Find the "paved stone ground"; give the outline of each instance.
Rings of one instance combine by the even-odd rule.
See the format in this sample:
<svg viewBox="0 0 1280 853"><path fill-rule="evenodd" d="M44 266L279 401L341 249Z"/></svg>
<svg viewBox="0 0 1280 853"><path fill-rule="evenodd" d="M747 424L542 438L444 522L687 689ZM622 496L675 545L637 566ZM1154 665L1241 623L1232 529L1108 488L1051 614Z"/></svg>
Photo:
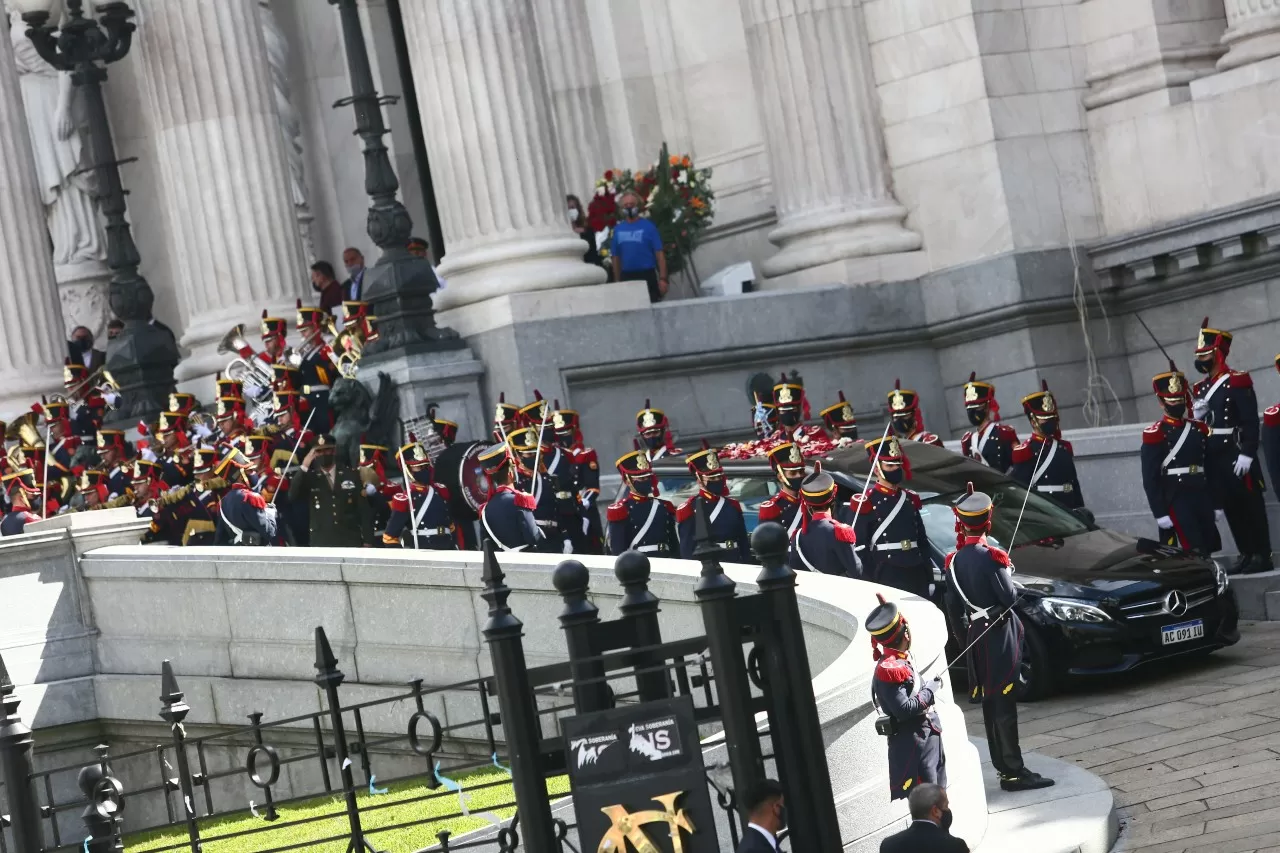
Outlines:
<svg viewBox="0 0 1280 853"><path fill-rule="evenodd" d="M1114 679L1079 685L1047 701L1020 705L1019 714L1023 748L1076 763L1105 779L1113 790L1121 820L1121 835L1115 850L1148 853L1280 853L1280 651L1280 623L1242 623L1242 640L1235 646L1201 659L1176 663ZM982 734L980 707L965 706L970 733Z"/></svg>

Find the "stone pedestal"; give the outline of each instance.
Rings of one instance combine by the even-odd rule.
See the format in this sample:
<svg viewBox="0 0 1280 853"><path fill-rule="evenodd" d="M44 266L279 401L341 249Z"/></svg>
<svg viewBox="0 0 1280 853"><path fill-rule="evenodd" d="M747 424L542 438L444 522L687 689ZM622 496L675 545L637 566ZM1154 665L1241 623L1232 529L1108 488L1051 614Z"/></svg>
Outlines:
<svg viewBox="0 0 1280 853"><path fill-rule="evenodd" d="M63 325L69 338L70 331L78 326L85 326L93 332L96 347L104 348L107 337L107 325L111 315L108 300L108 289L112 274L109 268L102 262L91 261L58 266L54 269L60 301Z"/></svg>
<svg viewBox="0 0 1280 853"><path fill-rule="evenodd" d="M185 330L180 343L192 351L178 369L178 379L210 374L221 368L228 357L216 354L216 344L231 326L243 322L252 341L263 308L277 316L292 317L296 297L306 294L308 275L300 239L290 172L283 150L274 89L256 0L141 0L138 38L163 179L165 204L175 234L181 237L175 244L177 283Z"/></svg>
<svg viewBox="0 0 1280 853"><path fill-rule="evenodd" d="M490 427L481 396L481 385L486 369L469 348L451 351L405 354L370 355L362 359L359 377L372 391L376 392L379 373L387 373L399 392L401 420L406 423L426 416L428 403L436 404L437 416L459 424L458 441L486 440Z"/></svg>
<svg viewBox="0 0 1280 853"><path fill-rule="evenodd" d="M921 237L903 226L907 213L890 189L876 94L860 3L850 0L813 4L800 0L741 0L748 47L767 140L777 201L778 225L768 238L782 250L761 265L765 277L774 278L853 258L908 253L921 249Z"/></svg>
<svg viewBox="0 0 1280 853"><path fill-rule="evenodd" d="M6 420L26 409L40 394L57 390L61 387L61 363L67 353L43 207L35 176L35 167L10 40L7 36L0 38L0 115L5 117L0 126L0 417Z"/></svg>
<svg viewBox="0 0 1280 853"><path fill-rule="evenodd" d="M1228 27L1221 41L1229 50L1217 63L1218 70L1226 70L1280 55L1280 0L1225 0Z"/></svg>
<svg viewBox="0 0 1280 853"><path fill-rule="evenodd" d="M556 132L532 4L524 0L439 0L403 4L403 16L431 165L448 252L439 270L449 288L437 295L436 308L442 310L506 294L594 284L606 279L602 269L582 263L583 241L571 231L565 212L565 186L557 151Z"/></svg>

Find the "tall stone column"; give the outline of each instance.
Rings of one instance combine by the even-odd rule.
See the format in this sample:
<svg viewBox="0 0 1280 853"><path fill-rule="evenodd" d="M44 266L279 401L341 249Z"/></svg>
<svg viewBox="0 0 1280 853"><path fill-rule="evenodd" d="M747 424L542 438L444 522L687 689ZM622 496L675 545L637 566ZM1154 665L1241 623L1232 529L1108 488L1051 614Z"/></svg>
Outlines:
<svg viewBox="0 0 1280 853"><path fill-rule="evenodd" d="M1225 7L1228 25L1221 41L1229 50L1219 61L1217 67L1223 71L1280 55L1280 0L1226 0Z"/></svg>
<svg viewBox="0 0 1280 853"><path fill-rule="evenodd" d="M0 418L7 420L29 407L40 394L61 389L61 365L66 354L58 292L54 274L44 210L37 181L34 161L10 39L0 37L0 115L5 119L0 125Z"/></svg>
<svg viewBox="0 0 1280 853"><path fill-rule="evenodd" d="M193 353L177 369L180 381L210 374L221 368L228 358L216 353L216 344L233 324L244 323L252 341L263 308L278 316L291 317L296 297L307 292L308 273L299 236L291 177L284 151L271 74L256 0L140 0L140 51L156 133L166 208L172 224L179 292L185 330L180 342Z"/></svg>
<svg viewBox="0 0 1280 853"><path fill-rule="evenodd" d="M556 132L532 5L526 0L419 0L402 6L415 80L448 252L438 272L448 286L435 297L437 309L451 308L509 294L601 283L605 277L602 269L582 263L584 243L571 229L565 214L565 186L557 150Z"/></svg>
<svg viewBox="0 0 1280 853"><path fill-rule="evenodd" d="M921 248L921 237L904 226L907 210L893 197L861 8L858 0L741 0L749 55L764 123L777 204L778 227L768 236L781 250L762 265L766 277L772 278L869 257L911 252Z"/></svg>

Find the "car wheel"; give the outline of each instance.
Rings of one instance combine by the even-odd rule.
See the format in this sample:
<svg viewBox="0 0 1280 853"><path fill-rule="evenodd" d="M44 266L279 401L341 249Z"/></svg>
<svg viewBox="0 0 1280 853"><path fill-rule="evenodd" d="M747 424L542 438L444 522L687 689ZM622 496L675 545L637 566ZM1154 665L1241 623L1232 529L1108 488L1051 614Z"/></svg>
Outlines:
<svg viewBox="0 0 1280 853"><path fill-rule="evenodd" d="M1046 698L1054 694L1057 687L1055 675L1052 668L1046 644L1034 627L1026 624L1025 628L1017 692L1018 701L1031 702Z"/></svg>

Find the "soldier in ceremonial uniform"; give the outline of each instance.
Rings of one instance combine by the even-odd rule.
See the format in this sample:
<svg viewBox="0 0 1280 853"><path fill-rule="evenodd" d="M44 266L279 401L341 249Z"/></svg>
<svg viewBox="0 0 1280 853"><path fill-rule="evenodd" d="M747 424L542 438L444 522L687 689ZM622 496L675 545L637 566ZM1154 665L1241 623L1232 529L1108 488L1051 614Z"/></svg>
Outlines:
<svg viewBox="0 0 1280 853"><path fill-rule="evenodd" d="M543 537L533 515L536 502L531 494L517 490L515 486L515 467L509 443L504 441L481 452L477 458L493 486L489 498L479 510L483 540L492 541L499 551L522 551L535 548Z"/></svg>
<svg viewBox="0 0 1280 853"><path fill-rule="evenodd" d="M5 493L8 499L9 508L0 522L0 536L9 536L23 533L27 523L43 520L38 511L41 503L41 489L32 470L28 468L19 468L4 474L2 478Z"/></svg>
<svg viewBox="0 0 1280 853"><path fill-rule="evenodd" d="M506 442L509 434L522 426L522 419L520 413L520 406L505 402L505 393L500 393L495 413L492 435L496 442Z"/></svg>
<svg viewBox="0 0 1280 853"><path fill-rule="evenodd" d="M1009 554L987 542L994 511L990 497L969 485L969 493L954 507L959 535L958 549L946 557L947 574L953 591L963 604L969 621L965 645L974 644L968 652L972 671L971 699L981 702L991 760L1005 791L1021 791L1051 786L1053 781L1029 770L1022 761L1018 734L1016 690L1020 667L1024 629L1013 607L1017 593L1011 577L1013 569Z"/></svg>
<svg viewBox="0 0 1280 853"><path fill-rule="evenodd" d="M741 505L736 499L729 497L727 481L716 450L705 447L686 456L686 464L699 483L699 491L687 499L677 510L680 557L692 560L696 546L696 512L705 506L709 538L715 547L725 552L724 559L733 562L754 563Z"/></svg>
<svg viewBox="0 0 1280 853"><path fill-rule="evenodd" d="M676 511L670 502L658 497L658 481L652 470L645 451L637 449L617 459L616 466L629 491L621 500L607 507L609 552L617 557L629 549L662 557L676 557L680 549L675 523Z"/></svg>
<svg viewBox="0 0 1280 853"><path fill-rule="evenodd" d="M572 490L572 484L564 481L560 475L552 475L548 470L548 459L552 452L543 441L537 426L521 427L508 435L508 440L516 465L516 488L532 496L534 500L533 514L537 525L543 534L534 549L541 553L572 553L574 528L580 524L576 499Z"/></svg>
<svg viewBox="0 0 1280 853"><path fill-rule="evenodd" d="M925 430L920 410L919 397L915 391L901 388L900 380L895 380L895 388L887 394L889 404L892 432L900 438L943 447L942 440L936 435Z"/></svg>
<svg viewBox="0 0 1280 853"><path fill-rule="evenodd" d="M1269 571L1273 568L1268 520L1264 504L1264 482L1258 458L1259 434L1258 406L1251 376L1247 372L1232 370L1227 363L1233 337L1230 332L1209 328L1206 317L1200 330L1195 356L1195 369L1206 377L1193 386L1193 409L1196 419L1204 421L1210 430L1208 463L1213 469L1211 479L1221 495L1221 506L1240 553L1234 572L1251 573Z"/></svg>
<svg viewBox="0 0 1280 853"><path fill-rule="evenodd" d="M274 392L275 410L274 443L268 463L271 473L267 488L279 491L279 496L269 495L266 500L275 499L280 519L291 535L294 544L306 548L310 543L309 509L306 502L293 502L289 496L291 480L300 472L300 465L316 439L317 432L309 428L303 432L303 421L298 412L299 398L298 392ZM312 416L312 426L316 423L316 416Z"/></svg>
<svg viewBox="0 0 1280 853"><path fill-rule="evenodd" d="M263 361L271 365L280 363L287 347L286 341L288 324L286 319L269 316L268 311L264 309L262 314L261 329L261 334L263 342L263 351L260 355Z"/></svg>
<svg viewBox="0 0 1280 853"><path fill-rule="evenodd" d="M840 390L837 403L821 411L820 415L830 436L838 441L847 439L849 443L858 440L858 428L853 407L846 401L844 392Z"/></svg>
<svg viewBox="0 0 1280 853"><path fill-rule="evenodd" d="M291 480L289 488L289 501L307 508L309 521L309 542L311 547L360 547L370 542L372 535L372 519L369 502L365 498L358 472L337 462L336 446L331 436L322 433L305 456L299 471Z"/></svg>
<svg viewBox="0 0 1280 853"><path fill-rule="evenodd" d="M878 595L879 604L867 617L865 627L870 637L876 665L872 682L873 700L885 723L877 724L881 734L888 738L889 783L891 800L906 798L915 785L930 783L946 787L947 779L940 721L934 706L944 683L940 675L923 684L910 658L911 636L907 621L895 604Z"/></svg>
<svg viewBox="0 0 1280 853"><path fill-rule="evenodd" d="M427 415L446 448L451 447L456 442L459 431L459 426L456 422L441 418L437 416L437 407L430 403L427 407Z"/></svg>
<svg viewBox="0 0 1280 853"><path fill-rule="evenodd" d="M294 389L305 395L306 413L317 411L312 424L326 432L333 426L328 406L329 389L338 377L333 349L324 339L325 330L331 326L331 316L318 307L303 306L298 299L296 327L302 339L300 362L300 386Z"/></svg>
<svg viewBox="0 0 1280 853"><path fill-rule="evenodd" d="M551 418L558 453L562 452L567 455L577 499L581 523L575 529L574 553L603 554L604 538L597 505L600 494L600 478L598 457L595 450L584 445L580 427L580 417L577 411L569 409L561 409L557 399ZM548 470L555 471L549 463Z"/></svg>
<svg viewBox="0 0 1280 853"><path fill-rule="evenodd" d="M676 447L667 417L663 411L652 407L649 399L645 399L645 407L636 414L637 433L650 463L673 458L684 452Z"/></svg>
<svg viewBox="0 0 1280 853"><path fill-rule="evenodd" d="M802 423L809 416L809 404L802 384L797 380L783 375L781 381L773 387L773 403L776 409L779 429L773 437L791 441L801 446L814 439L828 437L821 426L806 426Z"/></svg>
<svg viewBox="0 0 1280 853"><path fill-rule="evenodd" d="M463 546L462 533L454 523L449 506L450 495L445 487L435 482L433 466L424 446L410 434L410 441L398 450L398 461L409 474L408 490L397 493L392 499L390 517L382 539L384 546L411 548L415 547L436 550L460 550Z"/></svg>
<svg viewBox="0 0 1280 853"><path fill-rule="evenodd" d="M188 416L178 411L161 412L155 431L160 444L157 453L162 473L161 478L166 489L176 488L190 484L193 480L192 464L194 447L188 435Z"/></svg>
<svg viewBox="0 0 1280 853"><path fill-rule="evenodd" d="M976 380L976 373L971 372L970 379L964 386L964 403L968 420L974 429L965 433L961 440L961 453L1003 473L1007 472L1012 465L1013 450L1020 443L1015 429L999 421L999 407L995 397L995 387L989 383Z"/></svg>
<svg viewBox="0 0 1280 853"><path fill-rule="evenodd" d="M878 438L866 443L866 453L875 462L871 472L876 482L862 494L855 495L851 501L858 544L856 549L862 561L863 573L868 580L908 592L929 599L932 576L932 562L928 554L928 540L921 513L922 503L918 494L902 485L911 478L909 462L898 438L892 434L884 439Z"/></svg>
<svg viewBox="0 0 1280 853"><path fill-rule="evenodd" d="M1260 442L1267 464L1267 470L1273 485L1280 484L1280 405L1270 407L1264 411ZM1280 373L1280 353L1275 358L1275 369Z"/></svg>
<svg viewBox="0 0 1280 853"><path fill-rule="evenodd" d="M392 503L396 496L402 492L402 486L389 477L388 465L389 449L381 445L361 444L359 450L359 471L370 513L372 542L365 543L381 547L392 510Z"/></svg>
<svg viewBox="0 0 1280 853"><path fill-rule="evenodd" d="M158 507L157 495L161 485L162 471L160 463L139 459L134 461L131 474L131 486L134 507L139 518L152 518Z"/></svg>
<svg viewBox="0 0 1280 853"><path fill-rule="evenodd" d="M1076 469L1071 444L1061 438L1059 414L1055 400L1046 383L1042 379L1042 390L1022 398L1022 404L1033 429L1031 437L1015 447L1009 476L1040 494L1050 497L1069 509L1084 508L1084 502Z"/></svg>
<svg viewBox="0 0 1280 853"><path fill-rule="evenodd" d="M775 446L767 452L767 457L779 484L779 492L759 506L759 522L771 521L781 524L787 531L789 538L793 538L802 520L800 489L806 475L805 463L799 447L788 441Z"/></svg>
<svg viewBox="0 0 1280 853"><path fill-rule="evenodd" d="M259 494L252 489L246 479L246 473L252 463L238 450L232 447L217 464L215 472L227 482L227 487L219 501L215 544L230 545L260 546L278 544L276 507L270 504Z"/></svg>
<svg viewBox="0 0 1280 853"><path fill-rule="evenodd" d="M60 475L71 476L72 460L81 443L81 438L73 434L70 405L66 400L56 399L32 407L44 415L49 433L49 442L48 459L51 472L56 469Z"/></svg>
<svg viewBox="0 0 1280 853"><path fill-rule="evenodd" d="M1177 547L1208 557L1221 546L1215 515L1221 515L1219 504L1221 493L1209 479L1211 470L1207 464L1209 429L1204 423L1187 418L1189 391L1185 376L1171 363L1170 370L1153 377L1153 387L1165 413L1163 417L1144 431L1142 436L1141 463L1144 489L1163 544Z"/></svg>
<svg viewBox="0 0 1280 853"><path fill-rule="evenodd" d="M805 478L801 487L803 506L803 518L800 528L791 541L788 563L796 571L812 571L860 579L862 574L855 548L856 536L853 528L832 518L832 510L836 496L836 487L833 478L821 470L821 463L817 462L814 473Z"/></svg>
<svg viewBox="0 0 1280 853"><path fill-rule="evenodd" d="M102 429L97 433L97 448L103 470L107 472L109 493L108 499L113 499L127 493L130 483L130 479L128 446L123 431L111 429Z"/></svg>
<svg viewBox="0 0 1280 853"><path fill-rule="evenodd" d="M87 511L99 509L110 500L107 472L96 469L89 469L81 472L76 482L76 499L75 504L71 505L71 511Z"/></svg>

